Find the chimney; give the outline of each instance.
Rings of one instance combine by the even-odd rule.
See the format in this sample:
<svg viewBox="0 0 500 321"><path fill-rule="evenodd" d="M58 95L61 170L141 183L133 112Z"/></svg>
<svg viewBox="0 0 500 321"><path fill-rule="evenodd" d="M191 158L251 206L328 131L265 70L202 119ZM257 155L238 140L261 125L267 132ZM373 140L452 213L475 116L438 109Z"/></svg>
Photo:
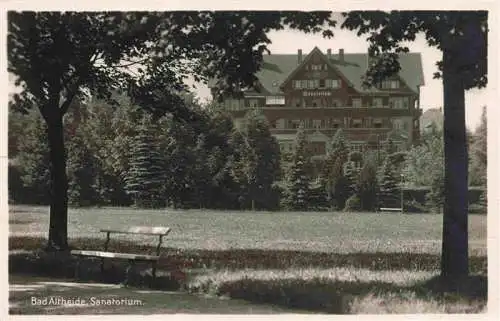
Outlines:
<svg viewBox="0 0 500 321"><path fill-rule="evenodd" d="M302 49L298 49L298 63L299 65L302 61Z"/></svg>
<svg viewBox="0 0 500 321"><path fill-rule="evenodd" d="M340 62L344 62L344 49L339 49L339 60Z"/></svg>
<svg viewBox="0 0 500 321"><path fill-rule="evenodd" d="M327 49L327 58L330 59L331 59L331 53L332 53L331 49Z"/></svg>

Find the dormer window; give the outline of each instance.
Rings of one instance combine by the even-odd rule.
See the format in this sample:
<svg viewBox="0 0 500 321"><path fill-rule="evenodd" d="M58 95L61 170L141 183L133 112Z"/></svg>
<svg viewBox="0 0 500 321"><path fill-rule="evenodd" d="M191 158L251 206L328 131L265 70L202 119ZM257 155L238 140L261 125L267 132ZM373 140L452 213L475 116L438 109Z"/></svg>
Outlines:
<svg viewBox="0 0 500 321"><path fill-rule="evenodd" d="M384 80L383 82L382 80L381 87L383 89L397 89L400 87L400 83L399 80Z"/></svg>

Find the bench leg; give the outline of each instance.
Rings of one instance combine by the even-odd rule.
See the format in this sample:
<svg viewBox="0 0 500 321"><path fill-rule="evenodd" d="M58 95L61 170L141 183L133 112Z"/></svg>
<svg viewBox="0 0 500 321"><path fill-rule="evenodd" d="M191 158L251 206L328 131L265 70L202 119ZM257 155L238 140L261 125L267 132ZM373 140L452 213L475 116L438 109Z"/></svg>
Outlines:
<svg viewBox="0 0 500 321"><path fill-rule="evenodd" d="M76 259L75 268L75 279L77 279L78 281L80 274L80 258L77 257Z"/></svg>
<svg viewBox="0 0 500 321"><path fill-rule="evenodd" d="M129 262L128 266L126 270L126 278L124 282L125 287L126 286L131 284L131 274L134 270L135 265L135 261L134 260L130 260L127 262Z"/></svg>
<svg viewBox="0 0 500 321"><path fill-rule="evenodd" d="M152 264L152 274L151 287L153 288L155 286L156 278L156 271L157 265L155 261L153 261Z"/></svg>
<svg viewBox="0 0 500 321"><path fill-rule="evenodd" d="M101 262L100 267L101 275L102 275L104 274L105 266L104 258L101 258Z"/></svg>

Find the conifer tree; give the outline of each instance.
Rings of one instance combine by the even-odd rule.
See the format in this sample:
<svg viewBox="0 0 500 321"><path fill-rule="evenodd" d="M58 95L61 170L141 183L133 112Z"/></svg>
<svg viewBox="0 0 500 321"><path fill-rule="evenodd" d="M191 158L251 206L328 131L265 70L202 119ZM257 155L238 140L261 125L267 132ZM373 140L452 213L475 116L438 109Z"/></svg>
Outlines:
<svg viewBox="0 0 500 321"><path fill-rule="evenodd" d="M311 197L310 188L310 180L308 171L309 169L309 157L307 153L307 142L306 135L302 127L297 131L295 151L292 158L292 162L288 172L287 183L287 193L286 206L292 210L306 210Z"/></svg>
<svg viewBox="0 0 500 321"><path fill-rule="evenodd" d="M345 201L348 197L349 191L346 189L348 184L344 176L343 170L344 164L347 160L349 151L343 130L340 127L330 141L327 147L327 154L322 171L321 175L323 179L327 193L330 207L335 208L343 208Z"/></svg>
<svg viewBox="0 0 500 321"><path fill-rule="evenodd" d="M127 192L132 196L134 203L137 207L157 207L161 206L164 195L163 187L165 174L164 169L163 159L160 154L158 142L155 140L154 131L152 128L152 122L149 117L144 116L137 135L134 139L130 156L130 169L127 175L126 184Z"/></svg>
<svg viewBox="0 0 500 321"><path fill-rule="evenodd" d="M372 211L376 209L377 205L378 182L377 181L377 162L376 157L372 156L366 158L363 166L359 175L359 179L357 183L357 188L361 204L361 209L367 211Z"/></svg>
<svg viewBox="0 0 500 321"><path fill-rule="evenodd" d="M399 189L398 184L399 180L397 179L395 169L393 164L390 160L388 155L385 159L379 174L379 186L380 186L378 199L380 207L399 207L398 198L399 200L398 193Z"/></svg>

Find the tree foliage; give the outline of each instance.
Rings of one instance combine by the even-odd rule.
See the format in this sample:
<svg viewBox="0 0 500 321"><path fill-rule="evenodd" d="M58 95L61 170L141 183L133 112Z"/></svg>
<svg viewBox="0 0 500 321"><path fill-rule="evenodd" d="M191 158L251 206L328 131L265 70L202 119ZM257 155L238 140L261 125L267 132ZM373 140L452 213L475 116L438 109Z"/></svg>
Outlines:
<svg viewBox="0 0 500 321"><path fill-rule="evenodd" d="M270 42L266 35L271 30L280 30L286 26L306 32L322 32L326 36L334 35L328 28L335 25L328 12L151 12L51 12L9 11L8 16L8 71L16 77L16 85L22 89L13 96L11 103L19 110L27 110L36 104L48 126L48 140L50 152L52 192L48 249L67 250L67 183L65 149L63 134L63 118L74 99L90 94L112 101L112 92L117 89L128 93L141 107L161 116L170 111L177 118L195 120L193 113L184 107L178 92L185 89L184 80L189 75L194 75L195 80L215 78L220 89L219 94L253 86L256 79L254 75L262 65L262 55ZM326 23L327 29L321 28Z"/></svg>

